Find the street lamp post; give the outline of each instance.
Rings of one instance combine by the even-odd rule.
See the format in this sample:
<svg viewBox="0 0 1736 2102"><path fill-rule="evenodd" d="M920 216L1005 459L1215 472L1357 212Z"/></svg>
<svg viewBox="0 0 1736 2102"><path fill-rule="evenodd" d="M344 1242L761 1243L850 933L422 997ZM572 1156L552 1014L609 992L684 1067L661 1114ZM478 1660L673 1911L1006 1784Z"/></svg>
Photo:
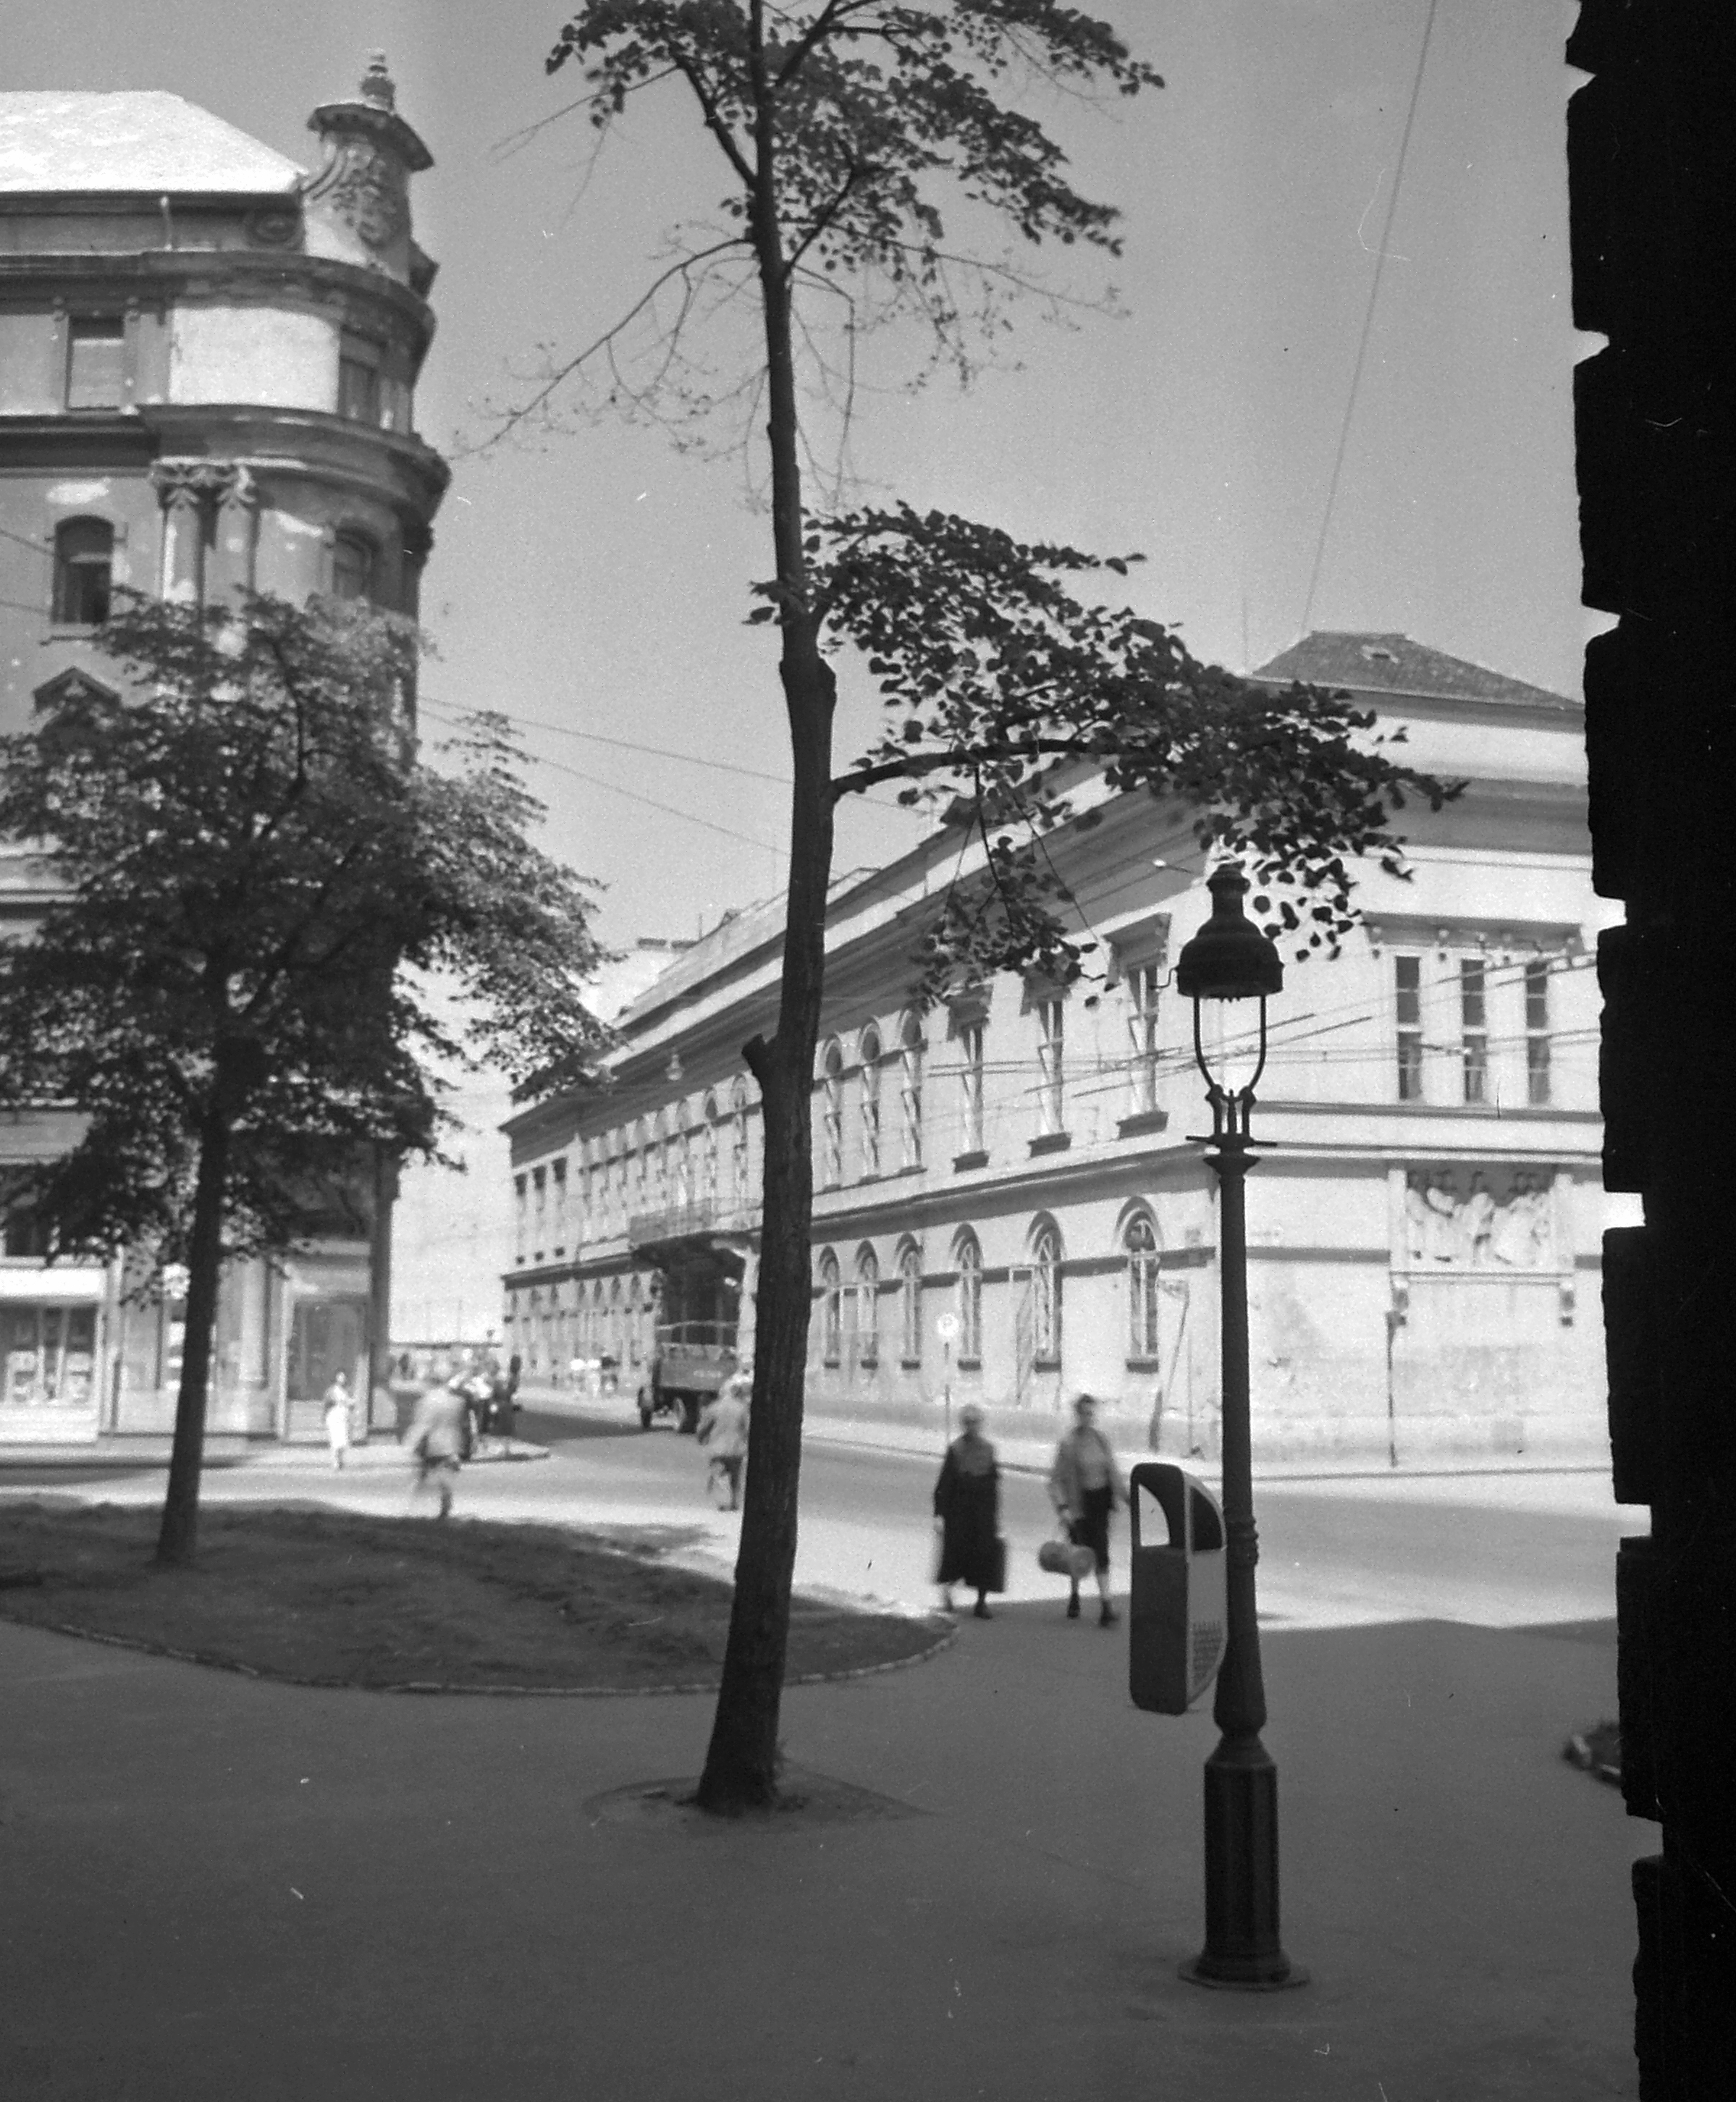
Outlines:
<svg viewBox="0 0 1736 2102"><path fill-rule="evenodd" d="M1306 1983L1308 1973L1287 1958L1279 1936L1277 1772L1259 1735L1267 1718L1259 1648L1255 1576L1259 1550L1252 1498L1245 1182L1253 1159L1248 1121L1266 1058L1266 999L1282 987L1282 966L1276 947L1245 916L1241 902L1250 887L1238 864L1228 862L1210 876L1212 916L1177 959L1177 990L1194 1001L1194 1046L1214 1118L1208 1160L1219 1182L1223 1501L1226 1539L1226 1645L1216 1683L1213 1717L1222 1734L1204 1769L1206 1941L1201 1953L1182 1968L1183 1977L1203 1986L1271 1991ZM1258 1063L1246 1084L1230 1089L1207 1062L1200 1029L1203 1000L1259 1000Z"/></svg>

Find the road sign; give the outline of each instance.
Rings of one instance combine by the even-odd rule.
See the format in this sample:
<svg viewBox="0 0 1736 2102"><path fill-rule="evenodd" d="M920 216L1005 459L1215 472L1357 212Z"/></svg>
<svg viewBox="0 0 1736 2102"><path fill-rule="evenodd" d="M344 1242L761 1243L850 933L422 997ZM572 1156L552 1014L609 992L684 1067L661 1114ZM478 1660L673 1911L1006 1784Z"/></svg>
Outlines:
<svg viewBox="0 0 1736 2102"><path fill-rule="evenodd" d="M943 1343L950 1343L957 1339L960 1332L960 1320L957 1314L948 1311L940 1315L935 1321L935 1333Z"/></svg>

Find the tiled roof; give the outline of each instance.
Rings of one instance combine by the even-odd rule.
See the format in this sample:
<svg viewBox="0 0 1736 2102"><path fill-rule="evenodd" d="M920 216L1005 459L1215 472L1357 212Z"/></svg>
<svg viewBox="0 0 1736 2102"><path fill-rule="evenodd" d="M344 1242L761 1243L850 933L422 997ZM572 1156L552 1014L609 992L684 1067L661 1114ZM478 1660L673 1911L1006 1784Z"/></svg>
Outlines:
<svg viewBox="0 0 1736 2102"><path fill-rule="evenodd" d="M1334 631L1314 631L1249 676L1263 681L1286 684L1292 681L1353 691L1509 701L1561 710L1578 707L1567 698L1420 645L1401 633Z"/></svg>
<svg viewBox="0 0 1736 2102"><path fill-rule="evenodd" d="M69 193L286 194L304 171L295 162L208 112L168 91L131 91L111 92L0 91L0 194Z"/></svg>

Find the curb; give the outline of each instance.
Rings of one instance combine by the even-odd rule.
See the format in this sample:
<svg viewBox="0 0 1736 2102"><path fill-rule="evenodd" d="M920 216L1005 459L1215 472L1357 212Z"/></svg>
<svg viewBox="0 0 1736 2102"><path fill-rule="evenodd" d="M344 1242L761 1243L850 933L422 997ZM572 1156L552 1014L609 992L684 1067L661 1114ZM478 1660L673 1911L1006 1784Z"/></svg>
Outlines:
<svg viewBox="0 0 1736 2102"><path fill-rule="evenodd" d="M14 1625L234 1674L260 1681L320 1690L340 1690L375 1694L539 1698L640 1697L717 1693L719 1681L658 1683L646 1686L530 1687L416 1681L368 1685L345 1678L304 1676L265 1670L234 1659L181 1649L166 1644L0 1612L0 1618ZM940 1630L929 1646L904 1656L874 1664L832 1671L802 1674L785 1678L784 1687L847 1683L908 1668L930 1660L957 1639L957 1623Z"/></svg>

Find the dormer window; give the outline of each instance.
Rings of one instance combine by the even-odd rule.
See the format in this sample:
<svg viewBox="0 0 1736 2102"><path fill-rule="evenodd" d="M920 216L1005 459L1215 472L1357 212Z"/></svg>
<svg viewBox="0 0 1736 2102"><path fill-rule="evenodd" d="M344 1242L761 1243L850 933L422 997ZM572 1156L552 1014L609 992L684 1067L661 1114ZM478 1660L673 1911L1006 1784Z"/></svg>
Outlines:
<svg viewBox="0 0 1736 2102"><path fill-rule="evenodd" d="M59 626L100 626L109 614L114 535L113 526L106 520L87 517L64 521L55 534L53 621Z"/></svg>
<svg viewBox="0 0 1736 2102"><path fill-rule="evenodd" d="M1374 644L1365 644L1361 646L1360 653L1365 661L1374 663L1396 665L1399 662L1396 653L1383 645Z"/></svg>
<svg viewBox="0 0 1736 2102"><path fill-rule="evenodd" d="M69 322L66 405L70 410L118 408L124 401L126 335L124 317L119 314L72 317Z"/></svg>

